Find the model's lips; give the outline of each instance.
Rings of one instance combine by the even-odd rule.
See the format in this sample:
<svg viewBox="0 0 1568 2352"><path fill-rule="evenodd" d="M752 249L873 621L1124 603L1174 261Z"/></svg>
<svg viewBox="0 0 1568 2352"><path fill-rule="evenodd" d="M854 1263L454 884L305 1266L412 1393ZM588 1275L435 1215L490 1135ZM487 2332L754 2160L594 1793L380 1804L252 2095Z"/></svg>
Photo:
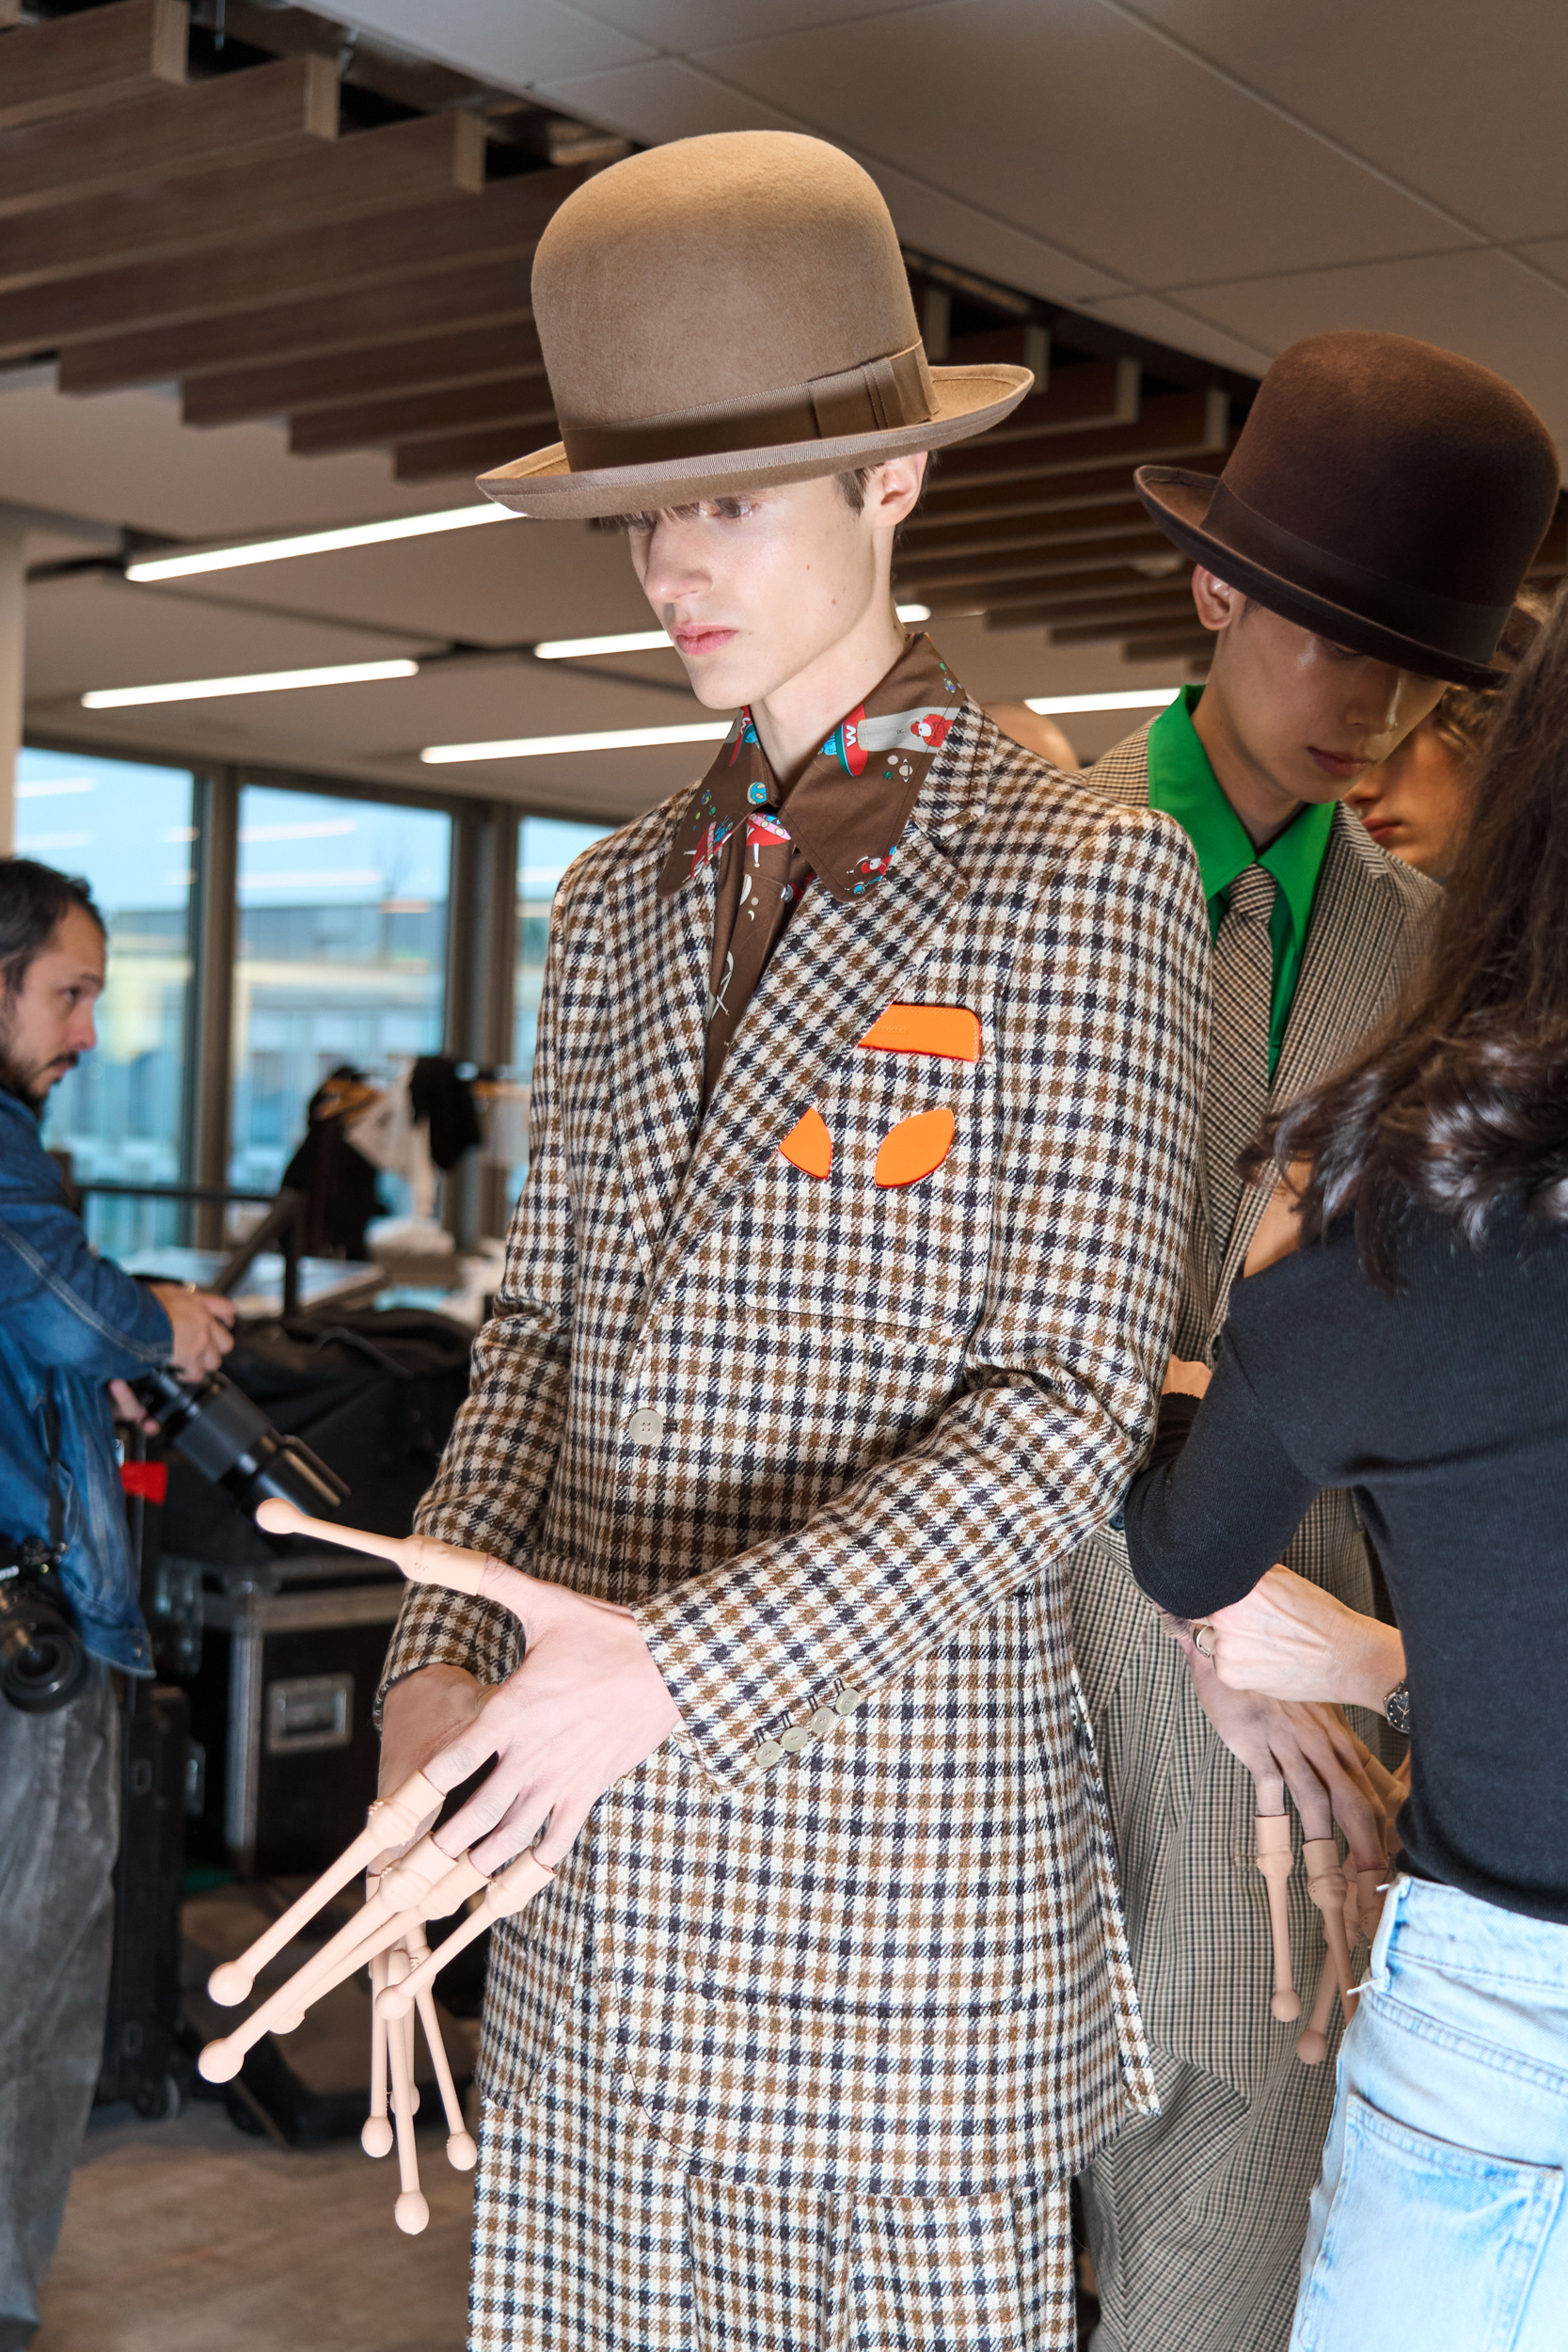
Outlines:
<svg viewBox="0 0 1568 2352"><path fill-rule="evenodd" d="M1364 817L1362 821L1367 832L1373 839L1381 844L1400 831L1399 820L1370 817Z"/></svg>
<svg viewBox="0 0 1568 2352"><path fill-rule="evenodd" d="M1309 755L1323 771L1336 777L1354 777L1363 772L1374 763L1365 756L1337 754L1321 748L1308 746Z"/></svg>
<svg viewBox="0 0 1568 2352"><path fill-rule="evenodd" d="M690 624L674 628L670 633L676 648L683 656L697 657L710 655L721 649L738 633L735 628L712 625Z"/></svg>

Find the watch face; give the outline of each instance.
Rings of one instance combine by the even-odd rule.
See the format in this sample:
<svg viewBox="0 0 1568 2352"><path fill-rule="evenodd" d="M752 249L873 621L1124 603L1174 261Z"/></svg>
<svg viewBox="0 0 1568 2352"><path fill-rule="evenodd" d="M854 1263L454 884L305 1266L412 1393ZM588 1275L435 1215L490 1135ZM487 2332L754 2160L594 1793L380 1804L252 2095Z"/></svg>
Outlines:
<svg viewBox="0 0 1568 2352"><path fill-rule="evenodd" d="M1386 1717L1392 1728L1408 1738L1410 1730L1410 1702L1407 1683L1402 1682L1389 1692L1385 1703Z"/></svg>

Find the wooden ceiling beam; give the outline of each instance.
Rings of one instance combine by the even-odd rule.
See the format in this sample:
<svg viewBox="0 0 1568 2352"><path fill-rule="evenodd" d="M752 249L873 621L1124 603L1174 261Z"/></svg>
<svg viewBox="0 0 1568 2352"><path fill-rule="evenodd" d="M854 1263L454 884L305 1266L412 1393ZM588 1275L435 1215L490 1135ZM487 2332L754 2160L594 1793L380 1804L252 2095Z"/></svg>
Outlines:
<svg viewBox="0 0 1568 2352"><path fill-rule="evenodd" d="M1030 394L999 424L989 429L983 439L988 446L1026 441L1038 437L1136 423L1140 408L1140 371L1136 362L1128 360L1106 363L1087 363L1060 371L1051 379L1045 391Z"/></svg>
<svg viewBox="0 0 1568 2352"><path fill-rule="evenodd" d="M990 520L946 523L911 538L901 533L895 559L895 573L917 569L928 564L970 557L1005 557L1012 551L1049 548L1065 541L1137 537L1151 528L1149 517L1134 493L1126 497L1073 509L1058 515L1002 514Z"/></svg>
<svg viewBox="0 0 1568 2352"><path fill-rule="evenodd" d="M1131 643L1138 639L1172 640L1191 636L1192 632L1181 630L1182 615L1179 608L1167 612L1140 615L1104 614L1080 624L1049 624L1049 642L1055 647L1123 640Z"/></svg>
<svg viewBox="0 0 1568 2352"><path fill-rule="evenodd" d="M1228 437L1228 398L1223 390L1214 389L1160 396L1143 403L1136 423L994 443L990 434L945 453L939 482L942 494L955 485L1021 482L1061 473L1095 470L1118 460L1131 469L1147 462L1164 461L1224 449Z"/></svg>
<svg viewBox="0 0 1568 2352"><path fill-rule="evenodd" d="M425 273L507 258L523 268L561 198L560 180L580 180L581 174L547 173L548 192L532 193L532 174L501 183L481 198L457 192L417 208L254 241L233 242L208 251L93 276L56 280L0 295L0 358L71 347L188 321L208 320L383 283L412 286Z"/></svg>
<svg viewBox="0 0 1568 2352"><path fill-rule="evenodd" d="M8 129L146 96L163 85L182 85L186 79L189 11L184 0L119 0L117 4L51 22L21 27L0 53L0 129Z"/></svg>
<svg viewBox="0 0 1568 2352"><path fill-rule="evenodd" d="M542 361L541 347L530 316L497 323L313 358L290 359L191 378L182 387L183 421L190 425L219 425L250 419L291 416L386 396L453 389L524 372Z"/></svg>
<svg viewBox="0 0 1568 2352"><path fill-rule="evenodd" d="M1143 570L1142 577L1158 577L1162 571L1176 572L1182 559L1147 520L1143 532L1123 537L1097 536L1081 541L1066 540L1050 547L992 557L987 553L919 566L895 565L899 588L922 595L956 586L1003 584L1016 580L1042 580L1117 568L1133 569L1140 558L1153 569Z"/></svg>
<svg viewBox="0 0 1568 2352"><path fill-rule="evenodd" d="M1143 640L1134 639L1123 646L1122 659L1127 661L1180 661L1198 669L1207 670L1212 663L1214 648L1213 637L1200 631L1197 635L1179 635Z"/></svg>
<svg viewBox="0 0 1568 2352"><path fill-rule="evenodd" d="M54 206L35 215L0 258L0 291L157 260L166 262L209 247L233 244L238 229L254 241L410 208L459 193L477 195L483 189L486 139L482 123L470 113L452 113L388 124L333 142L314 138L289 151L260 170L252 160Z"/></svg>
<svg viewBox="0 0 1568 2352"><path fill-rule="evenodd" d="M183 87L165 88L134 103L99 108L81 116L0 132L0 216L8 216L227 162L233 165L247 150L253 168L261 152L280 141L337 137L340 78L334 62L320 56L306 56L272 63Z"/></svg>
<svg viewBox="0 0 1568 2352"><path fill-rule="evenodd" d="M1097 467L1081 471L1053 472L994 482L951 479L941 466L933 469L924 507L903 527L901 544L916 545L927 531L951 525L995 521L998 517L1062 515L1112 501L1136 501L1132 459ZM1225 462L1226 452L1188 453L1181 462L1192 470L1218 472Z"/></svg>
<svg viewBox="0 0 1568 2352"><path fill-rule="evenodd" d="M389 342L401 335L530 318L528 269L519 260L436 270L404 284L388 283L79 344L61 355L57 380L62 390L89 392L220 372L272 359L315 357Z"/></svg>
<svg viewBox="0 0 1568 2352"><path fill-rule="evenodd" d="M1132 619L1169 612L1180 620L1195 614L1188 582L1152 581L1125 578L1086 583L1064 591L1059 584L1037 596L1006 594L983 599L988 627L1004 628L1126 617Z"/></svg>
<svg viewBox="0 0 1568 2352"><path fill-rule="evenodd" d="M515 429L504 427L447 437L425 439L399 445L395 452L394 477L398 482L415 482L455 476L474 477L508 463L532 450L549 445L560 437L553 420L544 419L535 424Z"/></svg>
<svg viewBox="0 0 1568 2352"><path fill-rule="evenodd" d="M386 446L483 429L518 428L553 419L554 407L542 359L531 370L478 386L392 397L304 412L290 419L290 452L300 456L340 453L356 448Z"/></svg>

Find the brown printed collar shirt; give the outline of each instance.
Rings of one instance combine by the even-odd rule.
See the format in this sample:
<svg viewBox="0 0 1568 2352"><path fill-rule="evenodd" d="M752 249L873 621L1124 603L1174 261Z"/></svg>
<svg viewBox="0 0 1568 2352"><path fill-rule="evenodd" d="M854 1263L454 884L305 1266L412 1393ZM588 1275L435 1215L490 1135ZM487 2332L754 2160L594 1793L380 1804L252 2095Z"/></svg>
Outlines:
<svg viewBox="0 0 1568 2352"><path fill-rule="evenodd" d="M890 867L913 801L962 704L964 692L924 634L914 637L863 704L844 716L792 786L781 788L770 769L748 708L741 710L681 820L659 879L658 894L667 898L717 860L715 924L706 1010L704 1100L711 1100L733 1039L790 915L813 881L845 903L868 893Z"/></svg>

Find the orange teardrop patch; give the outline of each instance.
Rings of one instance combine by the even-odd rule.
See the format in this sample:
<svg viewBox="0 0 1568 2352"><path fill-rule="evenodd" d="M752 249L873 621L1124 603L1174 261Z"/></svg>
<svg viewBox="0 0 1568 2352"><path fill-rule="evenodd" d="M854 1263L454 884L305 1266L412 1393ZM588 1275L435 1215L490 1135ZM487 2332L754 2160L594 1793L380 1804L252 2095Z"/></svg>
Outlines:
<svg viewBox="0 0 1568 2352"><path fill-rule="evenodd" d="M894 1002L859 1042L859 1049L922 1054L974 1063L982 1051L982 1025L974 1011L961 1007Z"/></svg>
<svg viewBox="0 0 1568 2352"><path fill-rule="evenodd" d="M824 1179L830 1174L832 1159L832 1141L825 1122L817 1109L810 1108L780 1144L781 1154L792 1165L814 1178Z"/></svg>
<svg viewBox="0 0 1568 2352"><path fill-rule="evenodd" d="M920 1181L941 1166L951 1150L956 1132L955 1114L946 1107L911 1116L891 1128L879 1149L874 1172L876 1184L884 1188L908 1186Z"/></svg>

